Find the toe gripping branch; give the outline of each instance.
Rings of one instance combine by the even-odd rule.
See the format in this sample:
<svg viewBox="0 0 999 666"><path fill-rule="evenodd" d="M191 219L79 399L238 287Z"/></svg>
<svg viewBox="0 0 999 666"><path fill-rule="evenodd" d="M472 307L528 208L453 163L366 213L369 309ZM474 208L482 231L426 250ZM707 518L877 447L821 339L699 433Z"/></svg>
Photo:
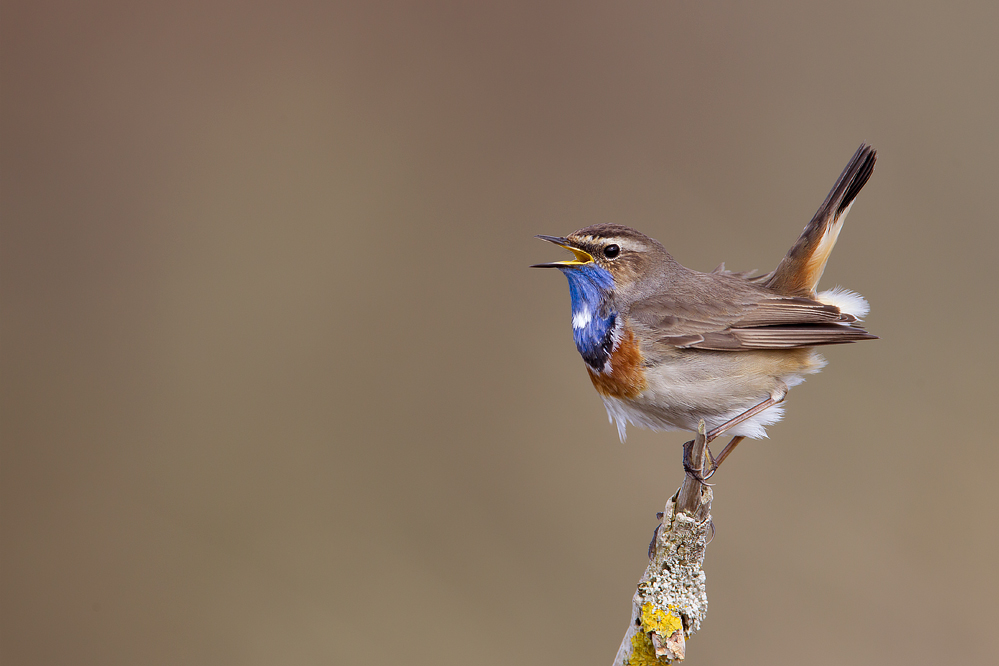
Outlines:
<svg viewBox="0 0 999 666"><path fill-rule="evenodd" d="M706 429L702 420L695 440L686 444L684 456L685 479L682 485L667 503L649 549L650 561L634 595L631 622L615 658L614 666L650 666L654 664L667 664L685 659L685 641L699 628L707 609L705 574L702 568L705 550L712 534L710 507L713 496L711 488L703 480L712 468L705 435Z"/></svg>

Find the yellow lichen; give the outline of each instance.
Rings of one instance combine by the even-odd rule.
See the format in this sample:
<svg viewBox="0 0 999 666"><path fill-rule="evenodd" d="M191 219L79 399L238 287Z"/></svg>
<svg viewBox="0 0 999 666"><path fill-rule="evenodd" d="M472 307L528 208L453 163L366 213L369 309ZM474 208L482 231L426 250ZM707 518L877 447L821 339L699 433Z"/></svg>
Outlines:
<svg viewBox="0 0 999 666"><path fill-rule="evenodd" d="M644 632L654 631L664 638L667 638L678 630L682 630L682 620L671 613L676 610L674 606L668 606L669 613L662 611L664 610L654 608L653 603L647 602L642 605L641 621Z"/></svg>
<svg viewBox="0 0 999 666"><path fill-rule="evenodd" d="M655 632L665 639L669 637L678 630L682 631L682 620L671 613L676 609L672 606L668 606L669 612L656 609L651 603L647 602L641 608L641 624L642 630L635 633L631 639L632 651L625 663L631 666L656 666L671 663L666 657L657 657L654 646L649 636L649 632Z"/></svg>
<svg viewBox="0 0 999 666"><path fill-rule="evenodd" d="M641 632L636 632L631 639L632 649L631 653L624 663L628 666L657 666L670 663L665 657L660 658L656 656L654 647L647 633Z"/></svg>

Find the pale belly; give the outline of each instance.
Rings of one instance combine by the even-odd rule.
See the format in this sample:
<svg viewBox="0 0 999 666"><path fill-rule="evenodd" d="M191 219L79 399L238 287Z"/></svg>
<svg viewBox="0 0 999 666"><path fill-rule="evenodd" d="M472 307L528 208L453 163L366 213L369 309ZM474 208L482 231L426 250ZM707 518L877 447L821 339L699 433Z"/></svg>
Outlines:
<svg viewBox="0 0 999 666"><path fill-rule="evenodd" d="M617 424L620 437L624 442L627 424L654 430L673 430L696 431L700 420L704 420L708 430L723 424L770 397L780 395L783 391L804 381L805 375L818 372L826 362L813 348L795 350L736 352L678 350L657 362L644 364L644 388L638 395L626 396L601 394L610 419ZM726 434L754 438L766 437L765 427L779 421L783 415L783 406L775 405L729 430Z"/></svg>

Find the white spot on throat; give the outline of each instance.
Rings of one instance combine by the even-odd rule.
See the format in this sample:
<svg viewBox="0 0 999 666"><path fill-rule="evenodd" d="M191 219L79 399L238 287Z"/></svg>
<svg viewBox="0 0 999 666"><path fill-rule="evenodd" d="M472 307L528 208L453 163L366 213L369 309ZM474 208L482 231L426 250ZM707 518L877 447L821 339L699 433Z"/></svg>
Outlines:
<svg viewBox="0 0 999 666"><path fill-rule="evenodd" d="M572 328L578 330L584 328L592 321L592 315L588 307L584 306L582 310L574 313L572 319Z"/></svg>

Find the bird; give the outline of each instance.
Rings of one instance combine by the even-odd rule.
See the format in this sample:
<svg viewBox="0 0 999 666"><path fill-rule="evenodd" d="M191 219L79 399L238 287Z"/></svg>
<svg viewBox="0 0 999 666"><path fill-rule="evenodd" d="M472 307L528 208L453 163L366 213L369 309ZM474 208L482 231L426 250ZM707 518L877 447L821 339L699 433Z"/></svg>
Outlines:
<svg viewBox="0 0 999 666"><path fill-rule="evenodd" d="M536 264L532 268L557 268L569 279L572 337L591 381L624 443L628 425L659 431L696 431L703 420L707 445L724 433L733 438L718 457L711 457L711 475L744 438L766 438L766 427L780 420L787 391L827 364L815 347L876 339L861 323L871 308L857 292L838 287L817 293L817 285L855 199L874 171L876 149L864 142L854 154L819 209L775 269L764 275L726 270L724 262L709 273L685 268L656 240L626 225L607 223L588 226L563 237L543 235L536 236L572 252L572 259Z"/></svg>

